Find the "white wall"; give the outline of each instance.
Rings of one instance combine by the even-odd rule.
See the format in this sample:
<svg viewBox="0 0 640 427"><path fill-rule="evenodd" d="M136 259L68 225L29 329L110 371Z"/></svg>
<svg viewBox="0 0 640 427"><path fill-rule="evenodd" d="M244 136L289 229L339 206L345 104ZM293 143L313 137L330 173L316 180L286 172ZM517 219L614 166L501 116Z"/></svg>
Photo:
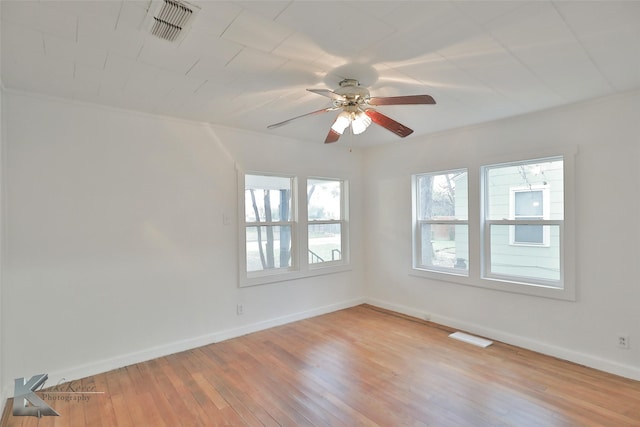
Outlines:
<svg viewBox="0 0 640 427"><path fill-rule="evenodd" d="M6 159L6 272L3 290L5 389L13 378L48 372L51 384L63 377L72 379L282 323L360 303L363 299L360 235L357 225L353 229L353 271L334 275L239 289L237 267L237 210L236 163L247 168L294 172L302 170L349 179L353 190L352 213L361 217L361 154L343 148L309 144L207 125L10 92L5 93ZM243 303L245 315L236 316L236 303ZM223 214L232 217L231 225L223 225Z"/></svg>
<svg viewBox="0 0 640 427"><path fill-rule="evenodd" d="M4 150L4 125L3 110L2 106L3 102L4 88L0 74L0 410L4 408L6 396L4 386L4 355L3 334L4 322L2 306L3 308L2 293L3 295L4 254L4 216L3 212L5 204L4 201L4 193L3 164L4 158L3 154ZM0 23L1 21L1 7L0 9ZM0 39L0 46L2 45ZM1 70L1 62L0 65Z"/></svg>
<svg viewBox="0 0 640 427"><path fill-rule="evenodd" d="M367 293L372 303L414 315L429 313L435 321L640 380L640 288L639 283L640 195L640 120L640 92L634 92L559 109L463 129L367 150L365 158L366 193L365 197L366 229L375 233L367 233L366 274ZM472 159L485 159L489 164L498 156L510 153L530 153L541 147L561 147L578 146L576 161L577 302L569 302L502 292L409 276L411 261L411 211L410 174L461 167ZM617 348L617 333L630 333L631 350Z"/></svg>
<svg viewBox="0 0 640 427"><path fill-rule="evenodd" d="M4 200L4 182L3 175L4 165L3 167L4 158L3 154L4 150L4 132L5 128L3 125L3 109L2 107L4 90L0 76L0 408L4 408L6 397L4 386L4 347L3 332L4 326L3 301L2 297L3 291L4 259L4 209L5 205Z"/></svg>

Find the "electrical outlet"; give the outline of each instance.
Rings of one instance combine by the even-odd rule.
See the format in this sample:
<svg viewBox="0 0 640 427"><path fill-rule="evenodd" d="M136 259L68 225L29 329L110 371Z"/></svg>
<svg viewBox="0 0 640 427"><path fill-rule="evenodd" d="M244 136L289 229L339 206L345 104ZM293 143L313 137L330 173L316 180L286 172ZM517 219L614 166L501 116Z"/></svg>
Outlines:
<svg viewBox="0 0 640 427"><path fill-rule="evenodd" d="M242 304L237 304L237 315L243 315L244 311L244 308Z"/></svg>
<svg viewBox="0 0 640 427"><path fill-rule="evenodd" d="M629 336L625 334L619 334L618 337L618 347L624 349L629 349Z"/></svg>

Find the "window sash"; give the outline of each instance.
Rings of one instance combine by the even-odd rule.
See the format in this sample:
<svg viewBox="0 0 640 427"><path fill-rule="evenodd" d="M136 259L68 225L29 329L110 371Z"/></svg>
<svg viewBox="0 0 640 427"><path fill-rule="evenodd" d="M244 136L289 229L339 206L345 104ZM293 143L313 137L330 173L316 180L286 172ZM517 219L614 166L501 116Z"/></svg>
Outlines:
<svg viewBox="0 0 640 427"><path fill-rule="evenodd" d="M339 264L344 262L345 242L345 235L346 225L344 221L340 220L316 220L307 222L307 253L309 265L310 268L321 268L325 267L329 264ZM309 233L311 228L320 225L338 225L340 229L339 244L339 248L332 248L329 255L324 258L315 250L315 244L312 243L314 239L310 237Z"/></svg>
<svg viewBox="0 0 640 427"><path fill-rule="evenodd" d="M484 222L485 226L494 224L507 225L562 225L564 222L564 220L538 219L504 219L500 220L485 220Z"/></svg>
<svg viewBox="0 0 640 427"><path fill-rule="evenodd" d="M307 220L309 223L319 221L341 221L345 216L344 202L345 202L344 180L325 178L319 178L309 177L307 180L307 195L306 199L307 207ZM337 217L328 215L323 208L324 217L320 219L315 217L311 218L310 212L311 208L316 208L320 205L322 208L327 207L327 204L321 204L318 200L318 191L314 192L309 198L309 188L311 185L323 188L324 184L332 186L338 185L339 189L339 196L331 201L337 201L339 204L339 208L337 213Z"/></svg>
<svg viewBox="0 0 640 427"><path fill-rule="evenodd" d="M452 170L426 173L416 174L412 176L412 180L414 199L413 213L416 221L468 221L468 171L466 168ZM423 203L421 192L422 187L421 183L424 178L441 178L448 175L453 175L453 181L464 174L465 178L463 187L466 193L464 198L461 199L461 207L464 212L454 212L457 218L447 219L442 217L430 215L422 211ZM432 199L427 202L435 202Z"/></svg>
<svg viewBox="0 0 640 427"><path fill-rule="evenodd" d="M292 226L297 223L293 221L274 221L266 222L268 221L264 221L260 222L245 222L245 227L249 227L270 226Z"/></svg>
<svg viewBox="0 0 640 427"><path fill-rule="evenodd" d="M296 196L295 191L296 185L296 181L295 177L284 175L245 173L244 198L244 223L249 224L276 222L296 221L294 207L296 203ZM256 214L252 209L249 214L247 207L247 194L253 191L261 193L261 197L254 193L255 201L258 208L267 209L264 205L264 191L271 191L270 199L278 199L279 193L283 190L288 191L289 195L286 208L280 205L281 200L277 201L279 209L278 216L283 212L288 216L285 218L279 218L274 221L266 221L266 211L264 219L259 216L255 218L251 216ZM273 206L271 211L270 216L273 212Z"/></svg>
<svg viewBox="0 0 640 427"><path fill-rule="evenodd" d="M454 219L452 220L416 220L415 240L416 239L414 252L415 256L414 264L416 268L424 270L463 276L468 276L469 255L468 250L468 220L458 220ZM445 267L436 265L426 264L422 261L423 257L423 253L422 249L423 245L423 225L428 225L435 226L439 225L448 226L467 226L467 231L466 235L467 243L467 258L456 258L453 267Z"/></svg>
<svg viewBox="0 0 640 427"><path fill-rule="evenodd" d="M245 228L245 258L246 262L245 269L246 273L250 276L258 276L264 274L274 274L271 272L279 272L295 270L297 266L296 237L297 231L294 222L288 225L276 224L271 225L259 223L253 224L248 224ZM278 239L271 242L274 246L272 254L267 254L266 247L269 241L251 242L248 239L251 229L256 229L256 236L259 229L263 229L265 233L269 228L273 229L273 233L277 227ZM249 257L250 252L249 248L250 244L254 247L260 246L257 250L258 253L262 252L267 258L273 257L274 262L274 266L272 267L262 265L262 268L249 269L249 262L256 257ZM282 253L279 249L282 242L281 240L283 229L289 229L288 265L280 265ZM255 250L250 253L255 254ZM276 248L277 243L278 251Z"/></svg>
<svg viewBox="0 0 640 427"><path fill-rule="evenodd" d="M564 260L564 220L537 220L533 219L521 220L485 220L484 225L483 234L484 242L482 254L483 262L483 277L486 278L535 286L551 287L556 289L562 288L564 281L564 273L565 269ZM558 280L546 279L524 275L510 274L503 274L492 271L492 241L491 226L508 226L512 227L517 225L525 225L548 226L547 228L558 227L558 250L559 276ZM542 245L529 245L535 247L539 247ZM528 246L526 245L516 245L519 246Z"/></svg>

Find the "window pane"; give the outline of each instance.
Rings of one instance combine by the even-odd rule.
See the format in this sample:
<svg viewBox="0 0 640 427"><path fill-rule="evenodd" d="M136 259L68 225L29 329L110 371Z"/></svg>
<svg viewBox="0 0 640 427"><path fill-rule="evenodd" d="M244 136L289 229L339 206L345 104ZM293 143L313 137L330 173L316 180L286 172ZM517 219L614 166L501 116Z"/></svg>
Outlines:
<svg viewBox="0 0 640 427"><path fill-rule="evenodd" d="M441 219L450 219L467 220L468 216L467 177L467 172L462 170L439 174L426 174L417 176L417 180L418 220Z"/></svg>
<svg viewBox="0 0 640 427"><path fill-rule="evenodd" d="M247 269L248 272L291 267L291 226L250 226L246 228L246 247Z"/></svg>
<svg viewBox="0 0 640 427"><path fill-rule="evenodd" d="M308 210L308 217L309 221L318 220L341 220L341 182L332 180L309 179L307 186Z"/></svg>
<svg viewBox="0 0 640 427"><path fill-rule="evenodd" d="M245 222L269 222L290 221L292 217L291 209L292 187L292 179L288 177L282 177L258 175L245 175Z"/></svg>
<svg viewBox="0 0 640 427"><path fill-rule="evenodd" d="M438 224L421 224L421 265L427 268L434 267L448 269L454 269L460 272L466 272L468 269L468 225Z"/></svg>
<svg viewBox="0 0 640 427"><path fill-rule="evenodd" d="M490 228L490 256L491 262L489 267L492 274L496 274L519 277L524 279L560 281L560 254L559 225L532 226L523 225L516 228L526 230L526 226L532 228L525 232L529 234L525 238L532 238L537 237L538 229L541 235L548 233L550 242L548 246L517 246L509 244L509 231L510 225L499 225L493 224Z"/></svg>
<svg viewBox="0 0 640 427"><path fill-rule="evenodd" d="M513 219L524 219L518 216L542 218L561 221L564 217L564 199L563 160L559 158L552 158L512 164L491 166L486 168L486 189L485 211L488 219L492 220ZM545 200L544 191L548 192L548 200L549 206L544 206ZM511 193L515 197L510 201ZM516 205L511 207L510 203Z"/></svg>
<svg viewBox="0 0 640 427"><path fill-rule="evenodd" d="M313 224L308 226L309 264L315 264L324 262L337 261L342 260L341 229L341 224L338 223L334 224Z"/></svg>

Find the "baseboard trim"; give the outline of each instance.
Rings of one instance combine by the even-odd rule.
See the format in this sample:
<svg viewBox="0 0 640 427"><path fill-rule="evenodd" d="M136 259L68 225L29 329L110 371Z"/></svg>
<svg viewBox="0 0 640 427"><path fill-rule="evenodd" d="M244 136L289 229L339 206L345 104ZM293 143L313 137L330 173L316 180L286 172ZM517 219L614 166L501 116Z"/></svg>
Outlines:
<svg viewBox="0 0 640 427"><path fill-rule="evenodd" d="M432 322L452 328L461 330L493 340L498 341L582 365L616 375L640 381L640 369L636 367L619 363L614 361L590 355L528 338L511 334L503 331L484 327L457 319L432 313L428 313ZM409 316L424 320L425 311L368 297L366 303L376 307L400 313Z"/></svg>
<svg viewBox="0 0 640 427"><path fill-rule="evenodd" d="M66 381L72 381L90 376L99 374L123 367L215 343L304 319L310 318L340 310L363 304L365 301L363 297L319 307L309 310L286 315L205 335L150 348L145 350L119 356L47 373L49 378L47 382L49 386ZM7 383L4 388L3 398L13 397L13 391Z"/></svg>

